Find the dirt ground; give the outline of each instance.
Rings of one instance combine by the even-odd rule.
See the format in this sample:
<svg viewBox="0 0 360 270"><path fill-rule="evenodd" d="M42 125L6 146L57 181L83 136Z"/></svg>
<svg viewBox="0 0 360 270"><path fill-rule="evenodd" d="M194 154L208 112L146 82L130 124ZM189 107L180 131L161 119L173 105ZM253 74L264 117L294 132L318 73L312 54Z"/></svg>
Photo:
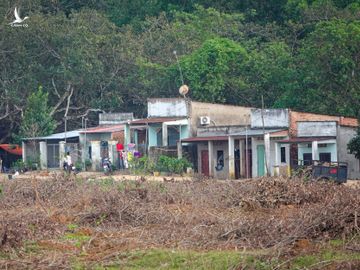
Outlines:
<svg viewBox="0 0 360 270"><path fill-rule="evenodd" d="M99 173L84 173L67 177L57 172L22 175L10 181L5 179L0 186L0 269L194 269L360 269L360 237L359 233L360 203L359 186L352 182L345 186L327 182L305 182L300 179L270 178L239 181L221 181L168 177L141 177L117 175L109 177Z"/></svg>

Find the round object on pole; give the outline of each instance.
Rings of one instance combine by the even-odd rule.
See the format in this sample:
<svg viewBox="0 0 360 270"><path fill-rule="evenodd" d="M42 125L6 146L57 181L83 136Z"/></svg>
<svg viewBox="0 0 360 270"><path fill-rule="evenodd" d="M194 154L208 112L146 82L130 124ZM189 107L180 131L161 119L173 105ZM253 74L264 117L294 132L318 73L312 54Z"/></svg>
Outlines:
<svg viewBox="0 0 360 270"><path fill-rule="evenodd" d="M182 85L179 89L179 93L184 96L189 92L189 87L188 86L184 84L185 85Z"/></svg>

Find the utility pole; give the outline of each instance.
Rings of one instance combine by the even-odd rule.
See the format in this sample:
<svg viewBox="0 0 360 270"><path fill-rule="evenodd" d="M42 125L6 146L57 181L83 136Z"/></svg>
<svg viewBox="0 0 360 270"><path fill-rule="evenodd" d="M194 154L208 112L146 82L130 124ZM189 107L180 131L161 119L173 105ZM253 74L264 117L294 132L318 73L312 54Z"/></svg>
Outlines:
<svg viewBox="0 0 360 270"><path fill-rule="evenodd" d="M267 141L265 133L264 113L264 100L263 95L261 96L262 102L262 107L261 112L262 124L263 132L264 148L265 152L264 155L264 159L266 170L266 175L269 176L270 176L270 170L268 164L267 156L267 152L266 141Z"/></svg>
<svg viewBox="0 0 360 270"><path fill-rule="evenodd" d="M84 125L85 129L84 138L85 136L84 141L84 157L85 157L83 165L84 169L85 172L86 169L86 164L85 164L87 159L89 158L88 154L87 143L87 122L88 118L86 116L84 119Z"/></svg>
<svg viewBox="0 0 360 270"><path fill-rule="evenodd" d="M247 126L245 126L245 159L246 175L247 180L249 177L249 173L248 158L248 139Z"/></svg>
<svg viewBox="0 0 360 270"><path fill-rule="evenodd" d="M65 134L64 133L65 141L65 145L66 147L67 137L67 116L63 117L65 118L64 122Z"/></svg>

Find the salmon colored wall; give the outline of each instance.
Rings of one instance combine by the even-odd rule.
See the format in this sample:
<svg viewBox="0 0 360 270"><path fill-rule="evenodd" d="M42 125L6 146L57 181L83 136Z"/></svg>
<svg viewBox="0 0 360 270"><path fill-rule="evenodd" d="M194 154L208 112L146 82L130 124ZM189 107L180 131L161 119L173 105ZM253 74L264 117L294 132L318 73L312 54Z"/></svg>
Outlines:
<svg viewBox="0 0 360 270"><path fill-rule="evenodd" d="M290 124L289 133L291 137L296 137L297 135L297 122L302 121L335 121L339 123L339 124L343 126L348 126L355 127L359 124L356 122L358 122L356 118L343 117L326 115L317 114L300 112L292 111L290 111Z"/></svg>

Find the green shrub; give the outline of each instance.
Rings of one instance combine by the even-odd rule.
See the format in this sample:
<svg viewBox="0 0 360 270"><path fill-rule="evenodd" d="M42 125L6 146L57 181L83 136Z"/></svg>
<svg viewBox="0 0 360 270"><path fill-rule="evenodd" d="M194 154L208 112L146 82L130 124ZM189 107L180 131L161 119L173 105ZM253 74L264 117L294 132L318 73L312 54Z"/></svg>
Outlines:
<svg viewBox="0 0 360 270"><path fill-rule="evenodd" d="M160 171L162 172L166 172L180 174L184 173L187 167L192 167L192 164L187 160L183 158L179 159L178 158L170 157L163 155L159 157L156 168Z"/></svg>
<svg viewBox="0 0 360 270"><path fill-rule="evenodd" d="M90 159L86 159L85 162L85 166L86 170L90 169L92 165L92 161Z"/></svg>
<svg viewBox="0 0 360 270"><path fill-rule="evenodd" d="M20 159L12 163L11 168L16 171L24 171L26 167L25 161L24 163L22 159Z"/></svg>
<svg viewBox="0 0 360 270"><path fill-rule="evenodd" d="M75 167L77 171L82 171L83 167L83 163L80 161L76 161L75 163Z"/></svg>
<svg viewBox="0 0 360 270"><path fill-rule="evenodd" d="M149 156L145 156L138 158L134 157L129 164L130 171L135 174L147 174L153 172L155 167L154 166L153 162L147 157Z"/></svg>

